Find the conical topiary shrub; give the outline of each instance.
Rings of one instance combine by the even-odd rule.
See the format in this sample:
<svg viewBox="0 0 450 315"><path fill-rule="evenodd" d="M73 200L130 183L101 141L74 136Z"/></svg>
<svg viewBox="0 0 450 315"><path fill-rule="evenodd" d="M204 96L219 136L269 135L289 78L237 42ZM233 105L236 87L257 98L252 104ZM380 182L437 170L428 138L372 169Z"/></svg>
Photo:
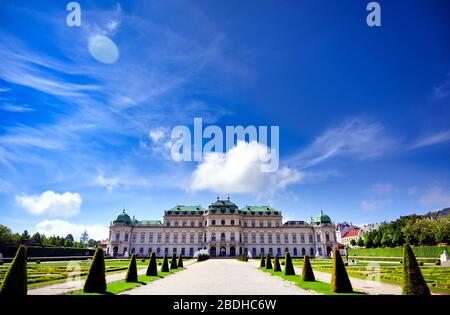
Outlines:
<svg viewBox="0 0 450 315"><path fill-rule="evenodd" d="M284 273L286 275L295 275L295 271L292 262L289 252L286 252L285 256L285 260Z"/></svg>
<svg viewBox="0 0 450 315"><path fill-rule="evenodd" d="M430 295L430 291L424 279L414 254L409 244L405 244L404 246L403 261L402 266L403 264L402 295Z"/></svg>
<svg viewBox="0 0 450 315"><path fill-rule="evenodd" d="M20 246L17 251L15 256L7 272L0 289L0 295L11 296L22 296L27 295L27 248L24 246Z"/></svg>
<svg viewBox="0 0 450 315"><path fill-rule="evenodd" d="M261 268L265 267L265 259L263 255L261 254L260 266Z"/></svg>
<svg viewBox="0 0 450 315"><path fill-rule="evenodd" d="M273 269L272 263L271 260L270 253L267 254L266 263L266 270L269 269Z"/></svg>
<svg viewBox="0 0 450 315"><path fill-rule="evenodd" d="M184 267L183 264L182 255L180 255L178 261L178 266L179 268L183 268Z"/></svg>
<svg viewBox="0 0 450 315"><path fill-rule="evenodd" d="M353 292L352 286L350 281L345 267L338 249L334 249L333 260L332 277L330 287L333 292L342 293L349 293Z"/></svg>
<svg viewBox="0 0 450 315"><path fill-rule="evenodd" d="M137 255L133 254L130 260L130 261L126 275L125 280L125 282L138 282L138 278L136 262L136 256Z"/></svg>
<svg viewBox="0 0 450 315"><path fill-rule="evenodd" d="M95 252L92 262L84 287L83 291L87 293L105 293L106 289L105 268L104 253L103 249L98 247Z"/></svg>
<svg viewBox="0 0 450 315"><path fill-rule="evenodd" d="M304 255L304 261L302 271L302 280L305 281L315 281L315 277L313 272L312 267L310 263L309 258L307 255Z"/></svg>
<svg viewBox="0 0 450 315"><path fill-rule="evenodd" d="M278 255L275 256L274 267L274 271L279 272L281 271L281 268L279 260Z"/></svg>
<svg viewBox="0 0 450 315"><path fill-rule="evenodd" d="M164 256L163 262L161 266L161 272L169 272L168 258L166 253Z"/></svg>
<svg viewBox="0 0 450 315"><path fill-rule="evenodd" d="M157 265L156 256L154 252L151 255L150 261L147 269L146 274L148 276L157 276L158 274L157 269Z"/></svg>
<svg viewBox="0 0 450 315"><path fill-rule="evenodd" d="M178 268L177 263L177 258L175 253L174 253L171 260L170 269L176 269Z"/></svg>

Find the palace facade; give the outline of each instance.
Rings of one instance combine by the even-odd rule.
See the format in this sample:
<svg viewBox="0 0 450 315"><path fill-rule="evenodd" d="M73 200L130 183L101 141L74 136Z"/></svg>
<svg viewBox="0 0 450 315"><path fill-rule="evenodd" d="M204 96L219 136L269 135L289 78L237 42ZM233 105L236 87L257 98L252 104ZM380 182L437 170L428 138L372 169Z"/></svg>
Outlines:
<svg viewBox="0 0 450 315"><path fill-rule="evenodd" d="M230 199L218 200L205 209L200 206L190 206L178 205L164 212L163 222L156 220L145 220L139 221L129 216L124 210L110 225L109 240L106 253L111 256L126 256L134 253L141 256L147 256L154 252L159 256L176 254L186 256L192 256L198 250L207 249L211 256L234 256L244 253L250 253L253 257L268 253L282 255L287 252L296 258L305 255L316 257L330 257L333 249L337 247L335 228L329 216L322 212L314 219L309 222L301 221L288 221L283 224L281 212L269 206L246 206L240 209Z"/></svg>

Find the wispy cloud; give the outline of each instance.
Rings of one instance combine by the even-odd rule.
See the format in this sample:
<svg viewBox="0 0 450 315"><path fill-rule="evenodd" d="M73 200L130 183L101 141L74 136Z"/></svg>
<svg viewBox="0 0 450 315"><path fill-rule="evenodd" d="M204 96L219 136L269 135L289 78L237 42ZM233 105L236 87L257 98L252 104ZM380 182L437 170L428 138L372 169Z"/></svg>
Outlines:
<svg viewBox="0 0 450 315"><path fill-rule="evenodd" d="M443 143L450 141L450 130L446 131L445 131L425 136L418 139L411 145L410 145L409 149L416 149L424 147L438 144Z"/></svg>
<svg viewBox="0 0 450 315"><path fill-rule="evenodd" d="M439 99L443 99L449 96L450 96L450 73L449 75L448 73L447 78L444 82L439 85L434 87L433 90L435 98Z"/></svg>
<svg viewBox="0 0 450 315"><path fill-rule="evenodd" d="M425 193L421 196L420 201L422 204L427 205L446 207L450 206L450 192L449 190L445 190L440 184L436 183L429 187Z"/></svg>
<svg viewBox="0 0 450 315"><path fill-rule="evenodd" d="M6 104L5 104L4 105L0 105L0 110L11 112L22 113L31 112L35 111L34 108L31 107L27 105Z"/></svg>

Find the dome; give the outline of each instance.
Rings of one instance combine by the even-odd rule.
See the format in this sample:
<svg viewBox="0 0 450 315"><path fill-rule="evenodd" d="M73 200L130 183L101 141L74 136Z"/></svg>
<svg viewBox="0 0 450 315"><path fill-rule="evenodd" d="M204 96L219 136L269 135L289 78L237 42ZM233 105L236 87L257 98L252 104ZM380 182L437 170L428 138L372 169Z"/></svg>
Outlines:
<svg viewBox="0 0 450 315"><path fill-rule="evenodd" d="M133 218L131 222L131 224L135 224L133 225L138 224L139 224L139 223L138 219L137 221L134 215Z"/></svg>
<svg viewBox="0 0 450 315"><path fill-rule="evenodd" d="M321 211L320 215L316 216L315 221L315 223L319 223L319 224L323 223L330 224L332 223L331 218L327 215L322 212L324 211Z"/></svg>
<svg viewBox="0 0 450 315"><path fill-rule="evenodd" d="M114 222L115 223L120 223L127 224L131 223L131 219L129 215L125 213L125 210L123 210L123 212L119 215L118 216Z"/></svg>

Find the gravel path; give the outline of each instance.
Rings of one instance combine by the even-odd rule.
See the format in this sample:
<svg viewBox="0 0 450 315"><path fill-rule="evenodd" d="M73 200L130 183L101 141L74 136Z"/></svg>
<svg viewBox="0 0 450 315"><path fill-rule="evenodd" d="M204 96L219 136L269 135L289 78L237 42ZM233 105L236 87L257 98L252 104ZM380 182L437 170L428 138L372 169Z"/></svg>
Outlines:
<svg viewBox="0 0 450 315"><path fill-rule="evenodd" d="M294 284L258 270L256 264L241 262L234 259L211 259L206 261L193 264L185 270L171 275L165 278L153 281L146 285L121 293L128 295L312 295L316 293L299 288Z"/></svg>
<svg viewBox="0 0 450 315"><path fill-rule="evenodd" d="M85 278L77 281L70 281L34 288L28 289L28 295L56 295L63 294L68 292L82 289L85 281ZM106 275L106 282L109 283L123 280L125 277L127 271ZM138 267L138 275L145 275L147 267ZM184 266L188 266L196 261L192 259L184 262ZM158 270L160 267L158 265Z"/></svg>

